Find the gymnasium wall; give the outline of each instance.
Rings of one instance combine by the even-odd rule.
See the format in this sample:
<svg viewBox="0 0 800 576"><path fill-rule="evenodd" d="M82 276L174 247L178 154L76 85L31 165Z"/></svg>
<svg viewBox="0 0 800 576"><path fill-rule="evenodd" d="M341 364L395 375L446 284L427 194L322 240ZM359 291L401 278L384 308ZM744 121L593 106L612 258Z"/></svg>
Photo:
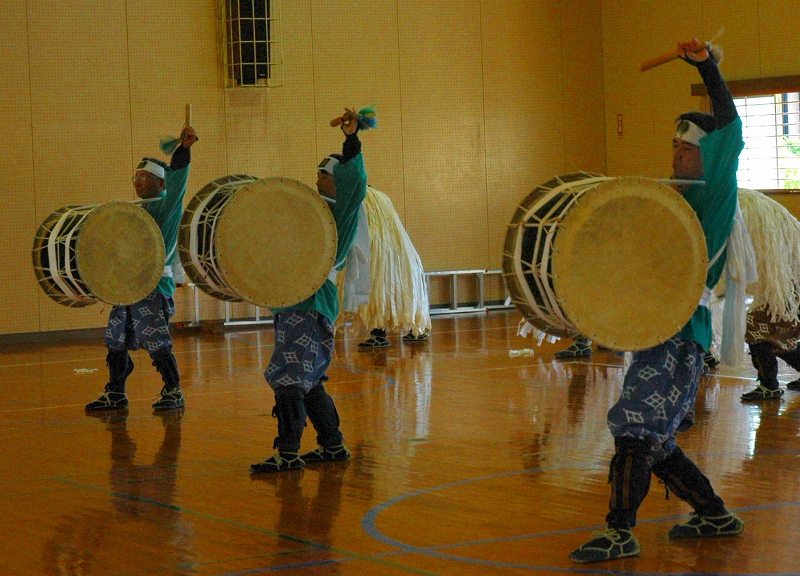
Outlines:
<svg viewBox="0 0 800 576"><path fill-rule="evenodd" d="M637 68L641 61L674 49L678 40L696 38L704 40L716 39L724 54L720 67L727 81L798 75L800 71L800 57L792 26L800 17L800 5L788 0L708 0L701 2L686 0L603 0L602 8L603 64L607 163L609 175L669 176L671 172L671 142L675 132L674 120L681 112L708 109L704 98L690 96L690 85L702 82L696 69L679 60L642 73ZM623 133L621 139L617 132L618 115L622 115Z"/></svg>
<svg viewBox="0 0 800 576"><path fill-rule="evenodd" d="M380 127L362 136L370 183L391 196L428 270L498 268L505 228L516 202L537 184L556 174L581 169L605 172L600 0L525 1L521 0L282 0L283 83L272 89L223 89L220 12L217 0L168 1L164 0L6 0L0 15L0 103L0 153L3 265L0 269L0 335L104 327L109 307L99 304L76 310L56 304L39 288L31 266L31 247L36 230L45 217L61 206L136 199L129 177L141 156L158 154L158 138L180 131L185 102L193 103L193 123L201 139L194 147L188 198L211 180L230 173L288 176L313 186L318 159L341 147L342 134L327 123L345 107L377 106ZM194 304L189 290L178 290L176 321L194 319ZM199 315L204 319L222 318L223 304L202 295Z"/></svg>

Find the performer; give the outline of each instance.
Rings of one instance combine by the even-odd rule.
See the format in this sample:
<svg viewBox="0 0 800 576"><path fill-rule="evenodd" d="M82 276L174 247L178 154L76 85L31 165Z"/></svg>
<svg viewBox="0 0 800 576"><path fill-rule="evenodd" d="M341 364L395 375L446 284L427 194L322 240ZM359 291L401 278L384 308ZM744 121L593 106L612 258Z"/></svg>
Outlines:
<svg viewBox="0 0 800 576"><path fill-rule="evenodd" d="M752 362L757 372L758 383L755 389L742 395L742 401L761 401L781 398L784 393L777 380L778 370L777 358L781 358L794 370L800 371L800 302L797 296L800 291L800 222L783 206L766 195L757 191L740 188L738 195L743 214L752 239L758 268L758 281L748 285L748 292L754 298L748 311L745 339L749 347ZM788 390L800 390L800 380L795 380L785 385Z"/></svg>
<svg viewBox="0 0 800 576"><path fill-rule="evenodd" d="M345 274L340 274L338 280L342 313L337 324L342 324L349 321L357 327L372 329L369 338L357 346L360 351L389 347L390 343L386 336L388 330L402 332L404 342L418 342L427 340L431 324L426 280L421 260L388 195L368 185L367 194L363 203L365 228L359 227L359 235L365 234L368 238L359 245L354 244L348 256ZM367 254L361 255L366 250Z"/></svg>
<svg viewBox="0 0 800 576"><path fill-rule="evenodd" d="M275 399L273 415L278 421L278 434L272 446L278 451L265 460L249 466L252 473L270 473L303 468L306 463L348 460L350 456L339 428L340 421L334 402L324 389L325 373L332 358L334 325L339 313L339 303L336 284L329 278L317 292L301 303L274 311L275 347L264 376L274 391ZM318 166L317 185L319 193L335 200L331 208L339 237L334 268L340 271L357 232L359 208L365 197L367 180L358 132L371 125L363 123L363 114L345 108L345 114L331 124L340 124L345 136L342 153L326 157ZM307 417L317 432L319 448L302 455L298 454Z"/></svg>
<svg viewBox="0 0 800 576"><path fill-rule="evenodd" d="M173 297L175 288L170 266L166 265L158 286L144 299L130 306L114 306L111 310L104 343L108 347L107 360L110 377L103 394L85 407L87 411L124 409L129 403L125 390L126 380L135 367L128 351L144 348L149 354L164 383L158 401L152 405L156 411L181 408L186 404L180 385L178 366L172 351L172 340L169 330L169 320L174 313ZM135 170L133 184L138 197L144 199L160 198L156 201L146 203L142 206L155 220L161 230L166 251L166 264L171 262L176 249L178 230L183 211L183 200L187 187L191 157L191 147L198 138L193 127L185 126L180 134L181 143L173 152L170 165L152 158L143 158Z"/></svg>
<svg viewBox="0 0 800 576"><path fill-rule="evenodd" d="M707 304L701 302L689 322L668 341L653 348L634 353L632 363L625 376L621 397L608 413L608 424L615 441L615 454L610 463L611 496L606 520L608 527L571 553L570 558L577 562L594 562L638 555L641 547L631 530L635 525L637 510L649 490L652 472L671 490L695 509L689 520L669 530L669 538L691 538L734 535L744 530L743 522L726 508L706 477L676 444L676 433L690 426L705 353L711 345L711 318ZM695 40L678 44L679 53L684 60L697 67L711 97L713 116L692 112L679 116L677 134L673 141L673 170L675 179L703 179L706 184L684 187L681 192L698 216L705 234L710 263L705 285L711 290L720 278L726 259L725 248L737 207L736 174L739 154L743 148L742 126L729 91L707 46Z"/></svg>

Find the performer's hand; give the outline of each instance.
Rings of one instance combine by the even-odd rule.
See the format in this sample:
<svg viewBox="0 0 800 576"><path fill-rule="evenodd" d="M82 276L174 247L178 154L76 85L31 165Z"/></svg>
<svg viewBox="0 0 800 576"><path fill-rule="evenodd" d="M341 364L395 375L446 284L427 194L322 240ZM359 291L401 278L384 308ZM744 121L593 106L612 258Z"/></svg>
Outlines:
<svg viewBox="0 0 800 576"><path fill-rule="evenodd" d="M710 56L708 49L708 45L704 42L700 42L696 38L686 42L678 42L678 52L681 58L691 63L698 63L707 60Z"/></svg>
<svg viewBox="0 0 800 576"><path fill-rule="evenodd" d="M189 126L185 126L182 131L180 137L181 142L183 147L188 148L192 146L198 139L195 131L193 127Z"/></svg>
<svg viewBox="0 0 800 576"><path fill-rule="evenodd" d="M347 135L350 135L354 133L358 130L358 115L353 109L345 108L345 114L342 115L341 120L342 121L341 126L342 131Z"/></svg>

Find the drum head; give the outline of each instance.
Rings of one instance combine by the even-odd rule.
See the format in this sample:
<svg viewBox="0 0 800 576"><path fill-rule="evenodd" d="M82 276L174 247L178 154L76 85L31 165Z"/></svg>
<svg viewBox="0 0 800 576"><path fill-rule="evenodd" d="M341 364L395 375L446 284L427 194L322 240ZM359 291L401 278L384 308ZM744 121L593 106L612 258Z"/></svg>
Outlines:
<svg viewBox="0 0 800 576"><path fill-rule="evenodd" d="M220 267L230 288L245 300L260 307L280 308L299 303L314 294L326 280L334 264L337 246L336 224L326 203L317 192L299 181L278 177L258 180L244 186L228 200L219 217L216 234L216 248Z"/></svg>
<svg viewBox="0 0 800 576"><path fill-rule="evenodd" d="M620 350L640 350L654 346L674 336L692 316L704 291L708 260L704 232L692 208L678 193L658 181L637 177L627 177L604 182L585 192L578 203L566 215L554 243L552 263L555 289L560 306L580 333L605 346Z"/></svg>
<svg viewBox="0 0 800 576"><path fill-rule="evenodd" d="M165 252L162 234L154 219L142 208L135 204L124 202L111 202L94 208L87 216L76 245L76 265L81 277L98 299L116 305L129 305L144 299L157 285L164 269Z"/></svg>

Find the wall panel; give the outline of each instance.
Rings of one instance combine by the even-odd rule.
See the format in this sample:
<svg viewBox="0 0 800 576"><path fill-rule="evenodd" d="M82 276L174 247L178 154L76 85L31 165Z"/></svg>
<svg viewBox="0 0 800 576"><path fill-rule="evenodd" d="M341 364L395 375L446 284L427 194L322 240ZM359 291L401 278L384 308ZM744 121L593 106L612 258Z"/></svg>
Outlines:
<svg viewBox="0 0 800 576"><path fill-rule="evenodd" d="M0 141L2 148L0 155L0 171L3 175L1 200L4 224L0 233L0 250L3 255L0 270L0 286L4 287L0 310L0 333L38 331L39 327L38 306L39 291L31 265L31 248L34 233L38 224L35 211L35 188L33 154L34 145L31 126L28 38L28 21L25 0L12 0L5 3L0 15L0 75L4 80L0 85Z"/></svg>

